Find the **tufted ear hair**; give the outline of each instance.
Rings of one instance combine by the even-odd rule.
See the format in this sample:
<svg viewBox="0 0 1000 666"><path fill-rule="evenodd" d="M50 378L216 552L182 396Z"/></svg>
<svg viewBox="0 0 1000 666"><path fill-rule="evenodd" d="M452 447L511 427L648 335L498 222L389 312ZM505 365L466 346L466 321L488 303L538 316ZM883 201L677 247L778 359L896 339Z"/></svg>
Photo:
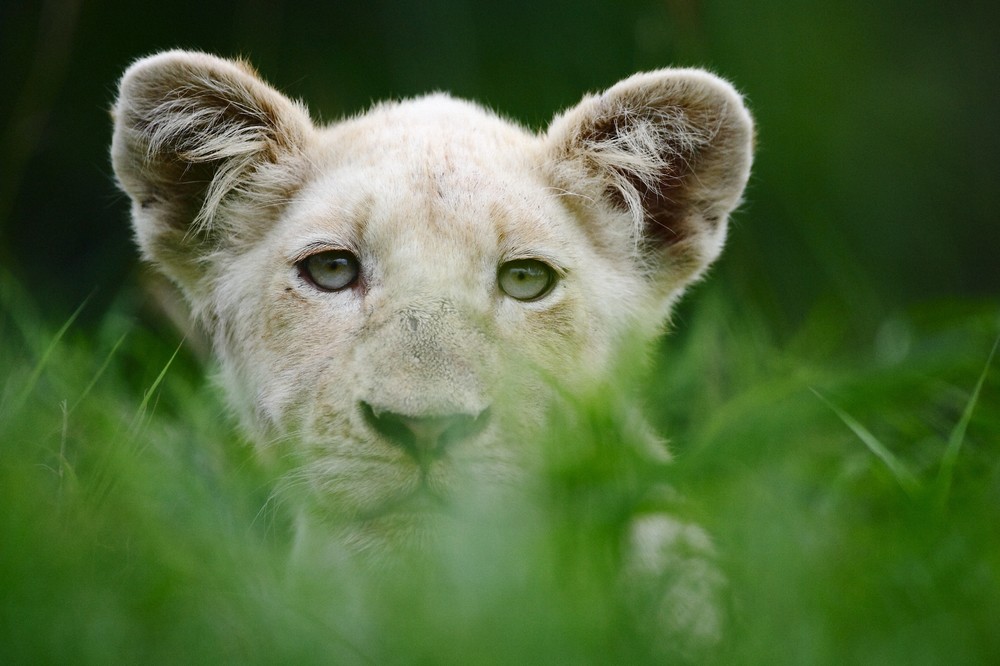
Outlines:
<svg viewBox="0 0 1000 666"><path fill-rule="evenodd" d="M170 51L136 61L123 75L113 110L114 130L111 151L113 167L121 188L131 197L134 230L142 252L192 295L203 272L202 260L213 251L257 238L274 218L276 208L285 203L302 181L306 162L302 153L312 126L307 111L263 82L249 65L194 52Z"/></svg>
<svg viewBox="0 0 1000 666"><path fill-rule="evenodd" d="M628 241L633 255L657 285L657 293L669 303L719 256L725 239L728 217L739 203L751 169L754 125L740 95L725 81L705 71L690 69L667 69L631 76L599 95L590 96L554 120L548 129L548 165L555 184L583 203L588 224L602 225L604 237Z"/></svg>

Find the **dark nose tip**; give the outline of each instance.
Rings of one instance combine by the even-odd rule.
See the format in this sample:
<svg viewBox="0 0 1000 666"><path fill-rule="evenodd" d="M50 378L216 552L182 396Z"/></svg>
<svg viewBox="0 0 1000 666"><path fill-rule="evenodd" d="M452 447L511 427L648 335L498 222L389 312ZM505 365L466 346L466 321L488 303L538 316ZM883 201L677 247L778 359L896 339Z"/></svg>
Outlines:
<svg viewBox="0 0 1000 666"><path fill-rule="evenodd" d="M361 402L361 410L365 420L371 428L392 442L405 450L421 464L425 464L439 457L451 444L471 437L483 430L489 420L489 409L484 410L476 414L461 413L430 416L409 416L378 408L366 402Z"/></svg>

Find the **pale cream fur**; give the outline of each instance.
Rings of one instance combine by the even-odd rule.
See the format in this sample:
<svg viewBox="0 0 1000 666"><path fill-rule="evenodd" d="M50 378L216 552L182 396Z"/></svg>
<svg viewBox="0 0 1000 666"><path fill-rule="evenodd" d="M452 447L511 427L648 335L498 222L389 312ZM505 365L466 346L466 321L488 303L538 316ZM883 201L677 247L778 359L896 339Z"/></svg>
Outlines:
<svg viewBox="0 0 1000 666"><path fill-rule="evenodd" d="M558 116L546 132L535 134L480 107L442 94L378 105L362 114L327 126L313 125L305 109L262 82L248 65L199 53L172 51L138 61L124 74L114 112L113 164L121 186L131 198L135 233L144 256L178 284L213 340L225 388L241 421L262 450L289 445L301 463L294 479L308 490L303 531L334 517L360 547L372 547L388 534L407 533L418 519L408 509L413 495L448 498L461 489L518 478L526 467L530 436L542 424L555 384L569 390L607 378L625 341L655 339L679 294L720 254L730 213L739 203L751 166L753 128L741 98L728 83L702 70L666 70L634 75ZM309 253L338 249L352 251L362 266L357 284L341 291L320 292L296 268ZM498 288L498 267L517 258L542 260L558 274L554 288L539 300L517 301ZM419 437L435 439L453 418L468 425L471 434L422 460L379 427L385 414ZM668 521L667 542L684 532ZM657 532L655 520L637 532Z"/></svg>

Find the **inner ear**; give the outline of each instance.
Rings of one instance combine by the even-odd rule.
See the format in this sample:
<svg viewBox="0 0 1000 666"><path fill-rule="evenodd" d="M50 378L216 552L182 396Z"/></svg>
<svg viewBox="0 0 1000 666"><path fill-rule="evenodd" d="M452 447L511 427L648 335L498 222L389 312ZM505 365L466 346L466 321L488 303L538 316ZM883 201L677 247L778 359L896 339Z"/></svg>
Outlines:
<svg viewBox="0 0 1000 666"><path fill-rule="evenodd" d="M589 97L554 121L549 130L555 177L561 186L595 202L609 212L629 213L634 244L649 250L668 250L682 244L697 273L711 262L721 248L727 217L739 202L750 171L753 125L740 97L727 82L700 70L663 70L629 77L599 96Z"/></svg>
<svg viewBox="0 0 1000 666"><path fill-rule="evenodd" d="M172 51L138 61L122 77L114 110L115 130L112 148L113 165L122 187L143 210L160 210L159 223L178 229L194 225L196 231L211 226L222 201L242 183L300 151L312 126L305 110L263 82L247 64L194 52Z"/></svg>
<svg viewBox="0 0 1000 666"><path fill-rule="evenodd" d="M685 109L675 106L624 108L608 100L593 118L593 123L581 129L580 140L586 149L602 156L604 164L596 164L597 169L606 168L610 182L606 184L603 195L613 207L641 219L641 241L646 245L655 248L667 247L683 239L690 230L684 223L685 212L690 209L691 180L705 151L710 148L717 127L691 122ZM714 226L719 219L705 220Z"/></svg>

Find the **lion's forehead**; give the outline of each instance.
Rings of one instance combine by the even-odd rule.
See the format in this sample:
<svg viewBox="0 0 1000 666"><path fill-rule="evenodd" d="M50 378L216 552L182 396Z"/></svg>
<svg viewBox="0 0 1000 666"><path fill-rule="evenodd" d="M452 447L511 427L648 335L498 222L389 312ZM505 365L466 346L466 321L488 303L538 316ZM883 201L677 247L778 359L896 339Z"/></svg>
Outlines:
<svg viewBox="0 0 1000 666"><path fill-rule="evenodd" d="M382 154L404 155L419 163L425 156L434 159L449 156L470 161L499 161L513 163L529 161L544 148L539 136L474 104L442 95L432 95L404 102L381 104L362 115L319 130L319 140L315 146L330 159L347 158L356 164L362 164L367 159L378 160Z"/></svg>

